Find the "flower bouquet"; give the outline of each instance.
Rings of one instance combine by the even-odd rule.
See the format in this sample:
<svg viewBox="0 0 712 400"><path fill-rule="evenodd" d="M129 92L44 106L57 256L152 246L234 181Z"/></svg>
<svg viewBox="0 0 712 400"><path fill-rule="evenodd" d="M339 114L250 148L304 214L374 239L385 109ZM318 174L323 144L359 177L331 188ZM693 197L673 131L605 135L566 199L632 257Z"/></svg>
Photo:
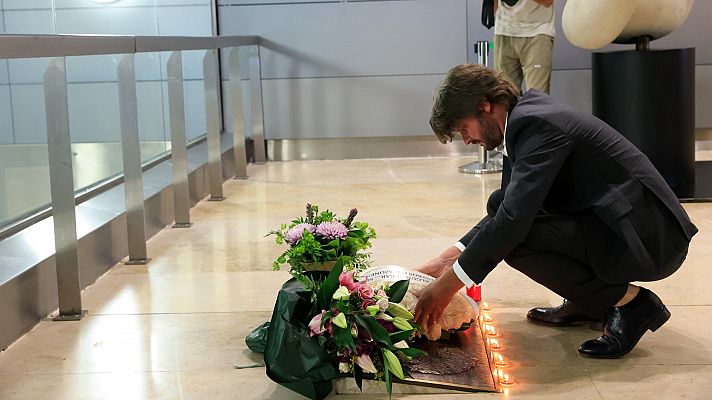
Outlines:
<svg viewBox="0 0 712 400"><path fill-rule="evenodd" d="M319 212L319 206L307 204L306 215L281 226L267 235L276 235L276 243L290 246L272 263L275 270L288 263L293 278L286 282L279 291L270 322L259 327L248 336L246 342L254 351L263 351L267 375L274 381L287 388L312 399L323 399L332 391L332 380L352 374L360 388L364 377L385 381L390 395L394 378L404 379L406 374L400 360L410 360L425 353L409 346L420 331L411 312L399 305L408 290L409 280L375 283L359 278L359 273L367 267L370 254L363 251L371 247L370 240L376 237L375 232L367 223L354 221L358 211L353 208L346 219L339 219L329 210Z"/></svg>
<svg viewBox="0 0 712 400"><path fill-rule="evenodd" d="M362 251L371 247L370 240L376 237L375 231L365 222L359 222L353 221L357 214L357 209L353 208L346 219L338 219L335 214L328 210L320 212L317 205L306 204L306 217L296 218L288 224L282 224L279 229L269 232L267 236L275 234L277 244L285 244L289 246L273 263L273 270L279 270L281 265L289 264L291 274L300 280L304 279L303 272L310 270L330 270L338 258L344 259L346 269L363 269L368 266L368 259L371 255Z"/></svg>
<svg viewBox="0 0 712 400"><path fill-rule="evenodd" d="M389 285L373 286L364 279L359 281L355 279L356 271L334 273L341 269L335 269L322 284L318 298L317 311L308 324L311 336L316 337L319 343L327 352L334 363L338 363L339 372L353 375L360 389L364 375L369 373L372 378L385 381L389 395L392 391L392 375L403 380L406 374L398 358L409 360L426 353L409 345L419 332L419 326L415 323L413 314L399 304L407 292L409 280L402 280Z"/></svg>

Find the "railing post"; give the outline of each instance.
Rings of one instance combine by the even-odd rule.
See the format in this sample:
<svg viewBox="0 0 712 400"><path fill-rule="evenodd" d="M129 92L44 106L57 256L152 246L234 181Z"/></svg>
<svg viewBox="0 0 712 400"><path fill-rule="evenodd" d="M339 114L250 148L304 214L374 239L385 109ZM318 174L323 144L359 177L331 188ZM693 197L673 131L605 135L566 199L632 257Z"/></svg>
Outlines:
<svg viewBox="0 0 712 400"><path fill-rule="evenodd" d="M218 87L220 80L218 74L217 58L216 49L211 49L206 51L203 61L204 79L206 112L207 132L208 158L208 168L210 192L210 201L221 201L225 199L223 195L222 180L221 148L220 141L220 115L218 99Z"/></svg>
<svg viewBox="0 0 712 400"><path fill-rule="evenodd" d="M59 313L53 320L80 320L87 311L82 310L80 273L79 269L73 175L71 141L69 127L66 66L64 57L58 57L51 60L44 75L44 84L50 180L55 244L55 256Z"/></svg>
<svg viewBox="0 0 712 400"><path fill-rule="evenodd" d="M234 47L229 50L229 79L231 102L232 128L233 134L234 155L235 165L235 179L243 179L247 178L247 172L246 168L247 162L246 158L245 135L245 123L241 83L241 79L239 71L239 47Z"/></svg>
<svg viewBox="0 0 712 400"><path fill-rule="evenodd" d="M138 124L138 113L134 58L134 54L126 54L122 58L117 68L121 133L123 168L124 172L124 186L126 209L127 233L129 256L126 264L135 265L145 264L150 260L147 255L144 202L141 157Z"/></svg>
<svg viewBox="0 0 712 400"><path fill-rule="evenodd" d="M173 184L174 212L175 223L173 228L186 228L191 226L190 217L190 205L187 160L187 146L185 122L184 86L181 51L174 51L167 62L168 82L169 113L171 136L171 153Z"/></svg>
<svg viewBox="0 0 712 400"><path fill-rule="evenodd" d="M251 105L252 125L251 129L253 142L254 156L254 160L257 165L266 162L266 159L263 112L261 77L260 52L259 45L249 46L249 71L251 91Z"/></svg>

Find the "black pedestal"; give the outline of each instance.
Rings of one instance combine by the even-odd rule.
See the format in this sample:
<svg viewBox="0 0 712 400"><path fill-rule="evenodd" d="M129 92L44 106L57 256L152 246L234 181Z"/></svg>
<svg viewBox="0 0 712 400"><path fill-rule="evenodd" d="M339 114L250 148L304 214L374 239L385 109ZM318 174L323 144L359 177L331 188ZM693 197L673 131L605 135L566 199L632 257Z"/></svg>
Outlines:
<svg viewBox="0 0 712 400"><path fill-rule="evenodd" d="M593 113L623 134L649 158L679 198L695 198L695 192L695 50L695 48L666 50L628 51L601 53L593 53L592 64Z"/></svg>

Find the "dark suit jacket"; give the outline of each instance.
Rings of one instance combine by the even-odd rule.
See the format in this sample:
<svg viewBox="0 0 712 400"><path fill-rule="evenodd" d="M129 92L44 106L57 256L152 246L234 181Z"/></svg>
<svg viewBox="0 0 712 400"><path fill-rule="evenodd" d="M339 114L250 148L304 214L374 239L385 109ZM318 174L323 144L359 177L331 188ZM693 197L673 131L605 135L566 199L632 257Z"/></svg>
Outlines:
<svg viewBox="0 0 712 400"><path fill-rule="evenodd" d="M580 219L586 225L588 254L591 258L591 266L602 280L613 283L660 279L675 271L684 259L689 241L697 231L674 194L647 157L617 131L592 115L576 111L535 90L529 90L510 111L505 136L509 167L503 172L501 204L460 240L466 247L458 261L462 268L475 282L480 283L489 272L524 240L538 216L544 214L569 214Z"/></svg>

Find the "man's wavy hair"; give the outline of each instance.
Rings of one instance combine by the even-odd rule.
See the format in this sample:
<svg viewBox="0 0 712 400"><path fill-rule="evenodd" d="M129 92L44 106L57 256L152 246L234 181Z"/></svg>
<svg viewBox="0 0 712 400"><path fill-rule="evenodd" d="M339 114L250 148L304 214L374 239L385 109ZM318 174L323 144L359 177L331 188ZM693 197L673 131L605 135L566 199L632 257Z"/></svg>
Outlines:
<svg viewBox="0 0 712 400"><path fill-rule="evenodd" d="M521 92L517 87L501 75L479 64L462 64L452 68L438 87L434 94L434 101L430 120L430 124L434 133L443 144L453 140L454 134L453 130L456 123L465 117L478 117L482 114L479 105L485 100L491 103L502 103L508 111L516 104L517 98Z"/></svg>

